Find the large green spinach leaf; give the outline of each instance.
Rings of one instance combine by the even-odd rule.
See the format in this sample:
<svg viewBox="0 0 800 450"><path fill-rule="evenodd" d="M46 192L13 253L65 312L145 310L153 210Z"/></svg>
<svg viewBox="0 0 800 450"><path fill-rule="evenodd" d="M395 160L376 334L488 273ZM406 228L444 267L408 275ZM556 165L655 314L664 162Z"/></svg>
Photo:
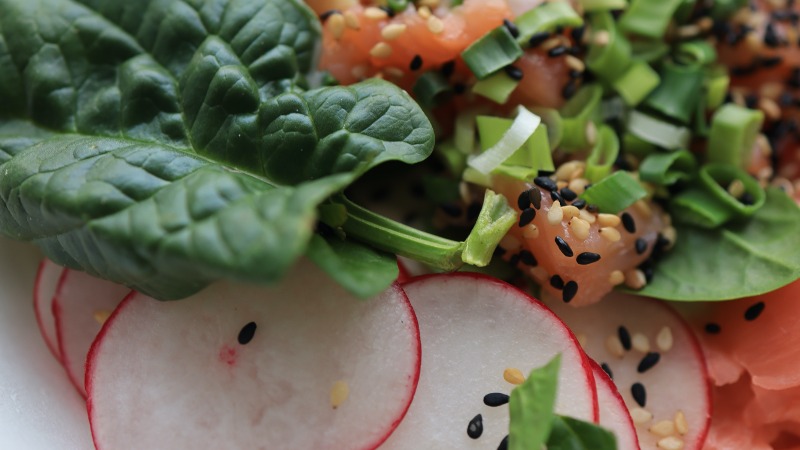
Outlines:
<svg viewBox="0 0 800 450"><path fill-rule="evenodd" d="M317 19L299 0L144 0L133 2L110 0L0 0L0 233L37 242L55 261L126 284L160 298L181 298L220 276L260 282L278 279L307 248L316 221L318 204L375 165L392 159L414 164L428 156L433 146L433 130L422 112L404 91L376 80L351 86L306 90L303 74L312 69L320 29Z"/></svg>
<svg viewBox="0 0 800 450"><path fill-rule="evenodd" d="M704 301L724 300L756 295L773 290L800 277L800 210L788 196L774 188L768 188L765 204L750 220L715 230L708 230L687 226L677 226L678 238L675 247L658 262L657 271L652 281L639 294L664 299L682 301Z"/></svg>

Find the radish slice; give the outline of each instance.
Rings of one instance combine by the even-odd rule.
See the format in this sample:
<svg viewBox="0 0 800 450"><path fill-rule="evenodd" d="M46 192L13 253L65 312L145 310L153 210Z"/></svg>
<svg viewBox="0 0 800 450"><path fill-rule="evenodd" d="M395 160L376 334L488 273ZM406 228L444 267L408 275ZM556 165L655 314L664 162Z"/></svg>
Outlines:
<svg viewBox="0 0 800 450"><path fill-rule="evenodd" d="M53 262L48 259L43 259L39 266L34 287L33 298L34 311L38 327L43 338L47 346L55 358L60 361L61 355L58 346L55 320L52 310L52 306L59 280L64 268Z"/></svg>
<svg viewBox="0 0 800 450"><path fill-rule="evenodd" d="M635 424L641 447L647 449L680 447L685 450L701 449L707 433L710 417L710 385L704 359L696 338L681 317L663 302L614 292L598 303L585 307L575 308L546 296L545 301L571 328L583 343L588 356L611 369L612 378L630 411Z"/></svg>
<svg viewBox="0 0 800 450"><path fill-rule="evenodd" d="M65 269L61 275L52 308L55 322L58 346L62 359L62 363L69 377L82 396L87 396L84 384L86 361L90 347L105 321L119 304L132 290L124 286L97 278L80 271Z"/></svg>
<svg viewBox="0 0 800 450"><path fill-rule="evenodd" d="M615 384L604 370L593 360L592 367L597 387L599 410L599 425L613 432L617 441L617 450L640 450L639 444L635 427L627 407Z"/></svg>
<svg viewBox="0 0 800 450"><path fill-rule="evenodd" d="M220 282L185 300L161 303L138 293L125 300L104 326L90 353L87 377L89 416L97 449L198 448L292 448L371 449L381 444L404 417L415 391L420 369L420 344L416 318L403 291L396 284L375 298L365 301L353 297L310 263L304 262L275 288Z"/></svg>
<svg viewBox="0 0 800 450"><path fill-rule="evenodd" d="M560 320L539 302L512 286L490 277L466 273L423 276L403 285L419 320L423 357L419 386L407 416L382 448L389 449L436 448L496 448L508 433L509 417L507 404L494 407L484 404L486 394L499 394L500 400L515 387L509 380L520 382L532 369L542 366L560 352L562 359L556 405L556 412L595 422L597 415L597 401L593 375L587 359L573 336Z"/></svg>

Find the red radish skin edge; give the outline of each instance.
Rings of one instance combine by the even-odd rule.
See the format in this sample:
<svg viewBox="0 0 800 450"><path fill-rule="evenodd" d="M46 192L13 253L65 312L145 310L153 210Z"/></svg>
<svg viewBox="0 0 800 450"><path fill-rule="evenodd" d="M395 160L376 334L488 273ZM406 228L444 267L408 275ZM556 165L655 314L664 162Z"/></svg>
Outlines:
<svg viewBox="0 0 800 450"><path fill-rule="evenodd" d="M576 348L582 348L577 339L571 330L561 319L539 300L535 298L525 291L511 284L499 280L493 277L483 274L475 272L456 272L451 275L468 278L481 279L495 284L502 285L504 288L511 289L521 294L528 299L531 304L538 308L543 309L552 315L554 319L568 331L569 338ZM599 423L599 405L597 399L597 388L596 383L592 374L591 359L581 350L582 361L582 365L587 375L587 384L590 388L595 400L593 406L592 414L594 423ZM401 284L401 286L420 280L442 275L440 274L425 274L416 276Z"/></svg>
<svg viewBox="0 0 800 450"><path fill-rule="evenodd" d="M88 394L86 399L88 416L92 438L96 450L102 450L96 438L93 423L93 401L92 397L93 387L92 376L95 369L95 359L108 328L116 319L119 313L130 304L138 292L132 291L122 301L105 322L90 348L87 357L84 383ZM376 442L365 447L365 450L374 450L384 443L394 431L406 415L416 392L421 371L421 344L417 317L405 292L396 281L391 287L399 292L404 300L404 304L413 322L413 327L416 344L416 357L417 361L410 398L400 415L392 422L385 435L381 436Z"/></svg>
<svg viewBox="0 0 800 450"><path fill-rule="evenodd" d="M68 276L69 270L64 270L59 277L58 284L59 287L56 291L56 297L52 302L51 307L53 316L56 318L55 325L57 341L60 357L59 361L60 361L68 378L73 385L80 396L84 399L83 391L76 377L70 372L68 362L65 355L65 350L63 345L62 328L58 319L63 313L60 303L57 298L60 287L64 283Z"/></svg>
<svg viewBox="0 0 800 450"><path fill-rule="evenodd" d="M34 284L33 297L34 295L34 313L36 321L43 339L48 348L55 358L60 362L63 360L57 342L53 342L48 337L43 318L45 313L41 310L42 302L40 288L45 267L49 264L54 264L45 259L40 262ZM50 314L52 314L52 298L51 303ZM59 278L60 279L63 275L63 271Z"/></svg>
<svg viewBox="0 0 800 450"><path fill-rule="evenodd" d="M590 362L594 370L596 383L600 382L605 384L609 387L609 391L617 402L627 409L624 401L616 385L613 381L596 361L590 359ZM629 413L626 417L628 425L635 437L636 435L636 428ZM641 450L637 438L636 448ZM704 436L702 440L706 440ZM598 377L601 379L598 381Z"/></svg>

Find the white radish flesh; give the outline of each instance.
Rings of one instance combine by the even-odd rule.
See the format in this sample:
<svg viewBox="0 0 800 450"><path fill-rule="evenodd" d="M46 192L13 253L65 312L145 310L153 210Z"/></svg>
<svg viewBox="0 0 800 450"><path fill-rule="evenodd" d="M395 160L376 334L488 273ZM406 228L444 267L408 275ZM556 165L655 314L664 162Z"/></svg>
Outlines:
<svg viewBox="0 0 800 450"><path fill-rule="evenodd" d="M47 259L43 259L39 266L34 287L33 298L34 310L38 327L43 338L48 348L56 359L61 360L61 355L58 346L55 320L52 309L52 306L59 280L64 268Z"/></svg>
<svg viewBox="0 0 800 450"><path fill-rule="evenodd" d="M272 448L367 449L379 446L400 422L411 402L419 375L420 347L416 318L402 290L396 284L372 300L357 300L310 263L303 262L275 288L220 282L187 299L162 303L140 294L130 296L110 318L90 352L87 382L90 421L97 449L192 448Z"/></svg>

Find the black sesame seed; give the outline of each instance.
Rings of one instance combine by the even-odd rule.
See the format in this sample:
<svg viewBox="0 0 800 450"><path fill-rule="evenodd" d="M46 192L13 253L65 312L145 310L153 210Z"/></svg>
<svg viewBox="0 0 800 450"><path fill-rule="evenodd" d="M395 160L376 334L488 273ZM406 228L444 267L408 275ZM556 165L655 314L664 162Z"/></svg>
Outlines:
<svg viewBox="0 0 800 450"><path fill-rule="evenodd" d="M558 201L562 205L566 205L566 203L564 199L558 191L554 190L550 192L550 196L553 201L553 202Z"/></svg>
<svg viewBox="0 0 800 450"><path fill-rule="evenodd" d="M607 363L601 363L601 367L604 372L609 376L609 378L613 379L613 375L612 371L610 367Z"/></svg>
<svg viewBox="0 0 800 450"><path fill-rule="evenodd" d="M387 13L388 17L392 18L393 17L394 17L396 13L395 12L391 7L387 6L379 6L378 8L382 10Z"/></svg>
<svg viewBox="0 0 800 450"><path fill-rule="evenodd" d="M534 207L534 208L539 209L541 208L541 191L536 187L532 187L532 188L528 190L531 202Z"/></svg>
<svg viewBox="0 0 800 450"><path fill-rule="evenodd" d="M625 350L630 350L632 346L631 337L629 332L625 326L620 326L617 331L619 339L622 345Z"/></svg>
<svg viewBox="0 0 800 450"><path fill-rule="evenodd" d="M749 94L744 97L745 102L745 106L750 109L756 109L758 102L758 96L755 94Z"/></svg>
<svg viewBox="0 0 800 450"><path fill-rule="evenodd" d="M558 57L566 54L568 50L567 46L559 45L548 50L548 56L553 57Z"/></svg>
<svg viewBox="0 0 800 450"><path fill-rule="evenodd" d="M569 303L576 295L578 290L578 286L577 282L573 281L568 281L564 286L562 293L562 299L565 303Z"/></svg>
<svg viewBox="0 0 800 450"><path fill-rule="evenodd" d="M485 395L483 401L486 406L495 407L501 406L507 404L509 400L509 396L507 394L499 393L490 393Z"/></svg>
<svg viewBox="0 0 800 450"><path fill-rule="evenodd" d="M768 57L761 59L760 64L761 62L761 66L767 68L776 66L781 64L783 60L784 59L780 56L775 56L771 57Z"/></svg>
<svg viewBox="0 0 800 450"><path fill-rule="evenodd" d="M482 415L478 413L469 423L467 429L467 435L472 439L478 439L482 435L483 431Z"/></svg>
<svg viewBox="0 0 800 450"><path fill-rule="evenodd" d="M635 241L635 247L636 253L640 255L645 253L647 249L648 245L647 241L643 238L637 238Z"/></svg>
<svg viewBox="0 0 800 450"><path fill-rule="evenodd" d="M440 71L445 78L448 78L454 73L456 64L454 60L452 60L444 63L441 68Z"/></svg>
<svg viewBox="0 0 800 450"><path fill-rule="evenodd" d="M578 89L578 85L574 79L570 79L565 85L561 93L563 98L567 100L571 99L574 96Z"/></svg>
<svg viewBox="0 0 800 450"><path fill-rule="evenodd" d="M534 267L538 265L538 262L534 255L530 251L526 250L519 251L520 260L522 263L528 266Z"/></svg>
<svg viewBox="0 0 800 450"><path fill-rule="evenodd" d="M586 265L594 263L600 260L602 258L599 254L591 252L583 252L577 256L576 260L579 265Z"/></svg>
<svg viewBox="0 0 800 450"><path fill-rule="evenodd" d="M779 102L780 106L786 107L790 106L794 103L794 99L791 93L789 92L782 92L779 98Z"/></svg>
<svg viewBox="0 0 800 450"><path fill-rule="evenodd" d="M455 83L453 86L453 90L455 94L459 95L464 93L465 92L466 92L467 87L465 84L461 83Z"/></svg>
<svg viewBox="0 0 800 450"><path fill-rule="evenodd" d="M574 255L573 251L569 245L564 239L559 236L555 236L555 242L562 254L567 257L571 257Z"/></svg>
<svg viewBox="0 0 800 450"><path fill-rule="evenodd" d="M523 210L531 206L531 190L526 190L521 192L517 200L517 205L520 210Z"/></svg>
<svg viewBox="0 0 800 450"><path fill-rule="evenodd" d="M493 252L493 256L498 257L502 257L507 251L506 249L500 246L497 246Z"/></svg>
<svg viewBox="0 0 800 450"><path fill-rule="evenodd" d="M572 40L576 43L580 43L583 37L585 31L585 27L584 26L580 26L580 27L573 28L570 33Z"/></svg>
<svg viewBox="0 0 800 450"><path fill-rule="evenodd" d="M340 14L341 12L342 11L336 9L332 9L324 12L319 15L319 18L321 22L325 21L333 15L336 14Z"/></svg>
<svg viewBox="0 0 800 450"><path fill-rule="evenodd" d="M513 65L508 65L504 67L505 73L512 79L518 81L522 80L524 75L523 71L517 67Z"/></svg>
<svg viewBox="0 0 800 450"><path fill-rule="evenodd" d="M244 326L240 331L237 338L239 344L244 345L248 343L253 339L257 326L255 322L250 322Z"/></svg>
<svg viewBox="0 0 800 450"><path fill-rule="evenodd" d="M534 33L531 37L528 42L531 47L535 47L540 45L544 42L550 37L550 33L545 31Z"/></svg>
<svg viewBox="0 0 800 450"><path fill-rule="evenodd" d="M744 318L748 321L752 321L759 317L759 315L763 312L765 305L764 301L760 301L747 308L744 314Z"/></svg>
<svg viewBox="0 0 800 450"><path fill-rule="evenodd" d="M508 443L509 437L507 434L500 443L497 448L497 450L507 450L508 448Z"/></svg>
<svg viewBox="0 0 800 450"><path fill-rule="evenodd" d="M560 193L562 197L566 200L571 202L577 198L577 194L573 191L567 187L560 189Z"/></svg>
<svg viewBox="0 0 800 450"><path fill-rule="evenodd" d="M643 373L655 366L659 362L660 358L660 354L656 352L648 352L640 361L637 367L637 373Z"/></svg>
<svg viewBox="0 0 800 450"><path fill-rule="evenodd" d="M646 405L646 391L644 385L636 381L631 387L631 393L634 399L639 406L644 408Z"/></svg>
<svg viewBox="0 0 800 450"><path fill-rule="evenodd" d="M534 183L538 186L548 191L557 191L558 187L554 181L548 177L544 176L538 176L534 179Z"/></svg>
<svg viewBox="0 0 800 450"><path fill-rule="evenodd" d="M519 37L520 32L518 28L514 23L507 19L504 19L503 22L504 26L508 29L509 33L515 38Z"/></svg>
<svg viewBox="0 0 800 450"><path fill-rule="evenodd" d="M622 212L621 219L622 223L625 230L632 234L636 232L636 227L635 222L632 216L627 212Z"/></svg>
<svg viewBox="0 0 800 450"><path fill-rule="evenodd" d="M572 203L572 206L574 206L580 210L581 209L585 208L587 205L586 201L582 199L578 199Z"/></svg>
<svg viewBox="0 0 800 450"><path fill-rule="evenodd" d="M562 278L558 275L554 275L549 279L550 284L553 288L561 290L564 286L564 282Z"/></svg>
<svg viewBox="0 0 800 450"><path fill-rule="evenodd" d="M599 206L595 204L588 204L586 207L587 211L591 213L595 213L599 212ZM572 205L577 207L575 203L578 203L576 202ZM580 200L578 201L582 201L584 200Z"/></svg>
<svg viewBox="0 0 800 450"><path fill-rule="evenodd" d="M583 77L583 73L584 72L573 69L569 71L569 74L568 74L571 79L579 79Z"/></svg>
<svg viewBox="0 0 800 450"><path fill-rule="evenodd" d="M755 72L757 68L757 66L753 64L750 64L742 66L734 66L729 69L732 76L744 76L749 75Z"/></svg>
<svg viewBox="0 0 800 450"><path fill-rule="evenodd" d="M710 334L718 334L722 331L720 325L712 322L705 324L705 331Z"/></svg>
<svg viewBox="0 0 800 450"><path fill-rule="evenodd" d="M462 209L459 205L452 203L447 203L439 205L440 209L447 215L455 218L460 217L462 213Z"/></svg>
<svg viewBox="0 0 800 450"><path fill-rule="evenodd" d="M520 258L519 254L513 254L509 259L509 263L512 267L517 265L520 259Z"/></svg>
<svg viewBox="0 0 800 450"><path fill-rule="evenodd" d="M755 198L749 192L745 192L739 197L738 201L744 205L753 205L755 202Z"/></svg>
<svg viewBox="0 0 800 450"><path fill-rule="evenodd" d="M468 220L472 221L477 219L482 209L482 204L476 201L472 201L468 206L466 216Z"/></svg>
<svg viewBox="0 0 800 450"><path fill-rule="evenodd" d="M415 55L412 59L410 63L409 68L412 72L418 70L422 67L423 63L422 57L419 55Z"/></svg>
<svg viewBox="0 0 800 450"><path fill-rule="evenodd" d="M536 214L536 210L532 208L525 208L520 214L519 223L519 227L523 227L527 225L532 222Z"/></svg>
<svg viewBox="0 0 800 450"><path fill-rule="evenodd" d="M539 169L537 171L537 176L549 177L555 173L555 170Z"/></svg>
<svg viewBox="0 0 800 450"><path fill-rule="evenodd" d="M764 35L763 39L765 44L766 45L772 48L778 47L780 45L780 41L773 23L768 23L765 28Z"/></svg>

